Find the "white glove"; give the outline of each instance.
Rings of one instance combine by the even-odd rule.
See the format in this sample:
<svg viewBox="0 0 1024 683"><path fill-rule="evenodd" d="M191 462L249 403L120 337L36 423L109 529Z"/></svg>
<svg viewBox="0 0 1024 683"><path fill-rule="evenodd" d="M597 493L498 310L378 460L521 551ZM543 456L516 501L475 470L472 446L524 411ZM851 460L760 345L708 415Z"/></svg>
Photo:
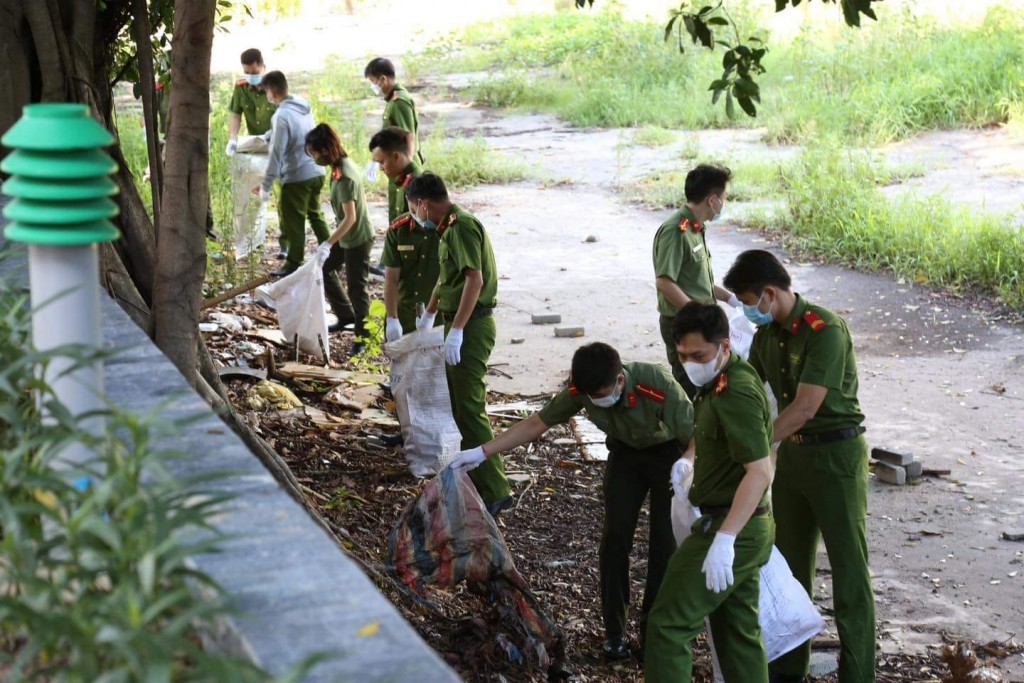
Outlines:
<svg viewBox="0 0 1024 683"><path fill-rule="evenodd" d="M738 298L735 293L732 293L728 301L727 302L730 306L734 308L738 308L742 306L742 302Z"/></svg>
<svg viewBox="0 0 1024 683"><path fill-rule="evenodd" d="M450 365L458 365L461 359L461 348L463 341L463 329L452 327L447 336L444 347L446 362Z"/></svg>
<svg viewBox="0 0 1024 683"><path fill-rule="evenodd" d="M236 139L229 140L225 149L225 154L229 157L233 156L236 153L238 144Z"/></svg>
<svg viewBox="0 0 1024 683"><path fill-rule="evenodd" d="M371 160L367 165L365 171L365 175L366 179L370 182L375 182L377 178L379 168L379 164L371 159Z"/></svg>
<svg viewBox="0 0 1024 683"><path fill-rule="evenodd" d="M718 531L715 537L702 567L702 571L706 576L706 585L707 589L716 593L720 593L734 583L732 567L735 555L734 550L735 535Z"/></svg>
<svg viewBox="0 0 1024 683"><path fill-rule="evenodd" d="M437 313L430 313L429 311L425 311L417 320L416 325L417 332L418 331L431 329L434 325L434 321Z"/></svg>
<svg viewBox="0 0 1024 683"><path fill-rule="evenodd" d="M672 486L678 494L682 489L684 482L692 476L693 472L693 465L687 458L681 458L674 463L671 470L670 479Z"/></svg>
<svg viewBox="0 0 1024 683"><path fill-rule="evenodd" d="M402 338L403 332L399 319L391 317L386 317L385 324L385 338L387 342L392 342Z"/></svg>
<svg viewBox="0 0 1024 683"><path fill-rule="evenodd" d="M259 191L259 197L262 203L266 204L270 200L271 194L269 191L261 187Z"/></svg>
<svg viewBox="0 0 1024 683"><path fill-rule="evenodd" d="M455 469L464 468L468 470L474 469L487 459L482 447L477 447L461 451L456 458L448 467Z"/></svg>
<svg viewBox="0 0 1024 683"><path fill-rule="evenodd" d="M329 256L332 249L332 245L329 242L325 241L318 246L316 254L318 265L322 268Z"/></svg>

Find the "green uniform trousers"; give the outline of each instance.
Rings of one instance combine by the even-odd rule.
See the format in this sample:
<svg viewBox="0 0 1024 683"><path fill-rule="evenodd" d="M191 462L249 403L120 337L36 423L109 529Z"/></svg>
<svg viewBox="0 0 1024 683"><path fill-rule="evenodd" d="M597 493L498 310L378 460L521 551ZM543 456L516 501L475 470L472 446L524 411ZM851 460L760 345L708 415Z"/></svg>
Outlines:
<svg viewBox="0 0 1024 683"><path fill-rule="evenodd" d="M671 524L670 506L673 493L668 485L672 466L682 453L684 447L675 440L644 449L636 449L616 440L608 438L609 455L604 478L604 507L605 513L599 557L602 612L606 636L610 638L624 636L630 595L630 557L641 507L650 492L649 543L646 581L641 608L640 633L643 639L648 615L656 597L668 564L676 546Z"/></svg>
<svg viewBox="0 0 1024 683"><path fill-rule="evenodd" d="M286 267L294 269L303 264L305 244L305 222L307 218L319 243L329 239L330 233L320 208L320 193L324 183L324 176L319 176L298 182L282 184L278 207L280 228L287 256Z"/></svg>
<svg viewBox="0 0 1024 683"><path fill-rule="evenodd" d="M679 359L676 349L676 345L672 338L672 326L674 317L661 315L659 320L661 335L666 348L666 354L673 376L683 389L689 399L694 402L698 387L690 381Z"/></svg>
<svg viewBox="0 0 1024 683"><path fill-rule="evenodd" d="M735 539L733 568L734 584L719 594L708 590L702 567L715 535L725 518L716 518L705 532L703 526L708 517L701 518L694 526L694 530L673 554L648 622L645 655L645 680L649 683L678 683L692 679L692 642L702 630L705 616L709 619L715 646L726 683L768 683L767 656L759 624L760 569L768 562L773 544L775 524L771 516L752 517Z"/></svg>
<svg viewBox="0 0 1024 683"><path fill-rule="evenodd" d="M347 249L335 244L323 266L325 296L342 325L354 322L354 335L358 338L364 336L364 323L369 311L370 298L368 290L370 255L373 244L373 238L361 245ZM347 292L343 289L336 271L344 265Z"/></svg>
<svg viewBox="0 0 1024 683"><path fill-rule="evenodd" d="M496 325L493 315L469 320L465 328L459 365L446 365L448 383L454 419L462 436L461 448L465 450L483 445L493 439L493 433L486 411L486 380L487 364L496 339ZM468 472L485 504L497 502L510 496L510 487L505 474L502 457L488 458L480 465ZM445 337L451 328L451 322L445 322Z"/></svg>
<svg viewBox="0 0 1024 683"><path fill-rule="evenodd" d="M864 436L835 443L802 446L786 441L780 443L776 474L772 489L772 503L778 527L777 546L800 584L812 595L819 538L823 538L832 570L835 621L840 641L839 678L840 683L871 683L875 681L876 626L874 600L869 571L866 531L868 449ZM771 671L781 676L799 678L807 673L811 647L809 641L771 663Z"/></svg>

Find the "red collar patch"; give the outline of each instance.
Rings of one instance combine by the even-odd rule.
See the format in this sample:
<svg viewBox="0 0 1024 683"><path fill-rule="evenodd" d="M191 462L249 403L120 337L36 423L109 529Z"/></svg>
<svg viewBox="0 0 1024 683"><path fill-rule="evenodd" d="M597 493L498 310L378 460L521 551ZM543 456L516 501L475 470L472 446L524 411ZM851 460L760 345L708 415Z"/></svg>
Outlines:
<svg viewBox="0 0 1024 683"><path fill-rule="evenodd" d="M798 332L800 327L801 322L801 318L798 317L793 319L789 330L791 334L795 336Z"/></svg>
<svg viewBox="0 0 1024 683"><path fill-rule="evenodd" d="M680 222L678 227L680 232L687 232L691 229L695 234L699 234L703 230L703 226L697 221L692 221L688 218L683 218Z"/></svg>
<svg viewBox="0 0 1024 683"><path fill-rule="evenodd" d="M337 181L341 179L343 174L341 169L339 166L335 166L333 169L331 177L332 177L332 180Z"/></svg>
<svg viewBox="0 0 1024 683"><path fill-rule="evenodd" d="M570 396L575 397L579 395L578 390L571 380L568 385L568 389Z"/></svg>
<svg viewBox="0 0 1024 683"><path fill-rule="evenodd" d="M718 395L722 394L726 389L728 384L727 375L723 373L720 375L715 387L715 394Z"/></svg>
<svg viewBox="0 0 1024 683"><path fill-rule="evenodd" d="M637 408L637 399L636 394L631 392L627 394L627 403L630 408Z"/></svg>
<svg viewBox="0 0 1024 683"><path fill-rule="evenodd" d="M407 189L413 179L412 174L404 174L397 179L396 184L402 188Z"/></svg>

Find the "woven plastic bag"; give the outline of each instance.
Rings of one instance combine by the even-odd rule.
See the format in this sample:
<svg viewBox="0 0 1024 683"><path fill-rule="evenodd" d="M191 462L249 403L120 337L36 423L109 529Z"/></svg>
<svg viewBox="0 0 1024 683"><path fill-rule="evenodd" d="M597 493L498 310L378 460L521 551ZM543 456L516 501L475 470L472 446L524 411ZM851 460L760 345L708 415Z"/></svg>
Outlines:
<svg viewBox="0 0 1024 683"><path fill-rule="evenodd" d="M438 473L457 456L462 438L453 416L445 368L443 327L438 326L427 330L414 332L386 345L385 349L391 358L391 387L402 431L405 456L413 476L428 476Z"/></svg>

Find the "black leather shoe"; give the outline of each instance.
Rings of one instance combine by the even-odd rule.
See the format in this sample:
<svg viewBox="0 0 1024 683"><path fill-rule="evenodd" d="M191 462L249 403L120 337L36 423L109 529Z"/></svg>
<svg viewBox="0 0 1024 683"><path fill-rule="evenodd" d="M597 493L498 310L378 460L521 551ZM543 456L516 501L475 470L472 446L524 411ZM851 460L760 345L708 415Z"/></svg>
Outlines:
<svg viewBox="0 0 1024 683"><path fill-rule="evenodd" d="M365 350L365 344L357 341L353 343L347 354L349 358L351 358L360 354Z"/></svg>
<svg viewBox="0 0 1024 683"><path fill-rule="evenodd" d="M400 433L381 435L380 440L384 445L392 447L402 445L404 441L402 434Z"/></svg>
<svg viewBox="0 0 1024 683"><path fill-rule="evenodd" d="M605 640L602 646L602 651L606 659L615 660L621 660L631 657L631 652L627 640L621 636L609 638Z"/></svg>
<svg viewBox="0 0 1024 683"><path fill-rule="evenodd" d="M369 273L380 277L384 277L385 273L384 268L379 264L369 266Z"/></svg>
<svg viewBox="0 0 1024 683"><path fill-rule="evenodd" d="M500 513L502 511L511 507L513 502L511 495L506 497L506 498L486 504L485 506L489 514L496 519Z"/></svg>
<svg viewBox="0 0 1024 683"><path fill-rule="evenodd" d="M283 251L279 251L275 256L275 260L285 260L287 257L287 252Z"/></svg>
<svg viewBox="0 0 1024 683"><path fill-rule="evenodd" d="M335 333L342 332L347 330L350 331L354 330L354 321L343 321L339 320L339 321L333 324L328 326L328 333Z"/></svg>

